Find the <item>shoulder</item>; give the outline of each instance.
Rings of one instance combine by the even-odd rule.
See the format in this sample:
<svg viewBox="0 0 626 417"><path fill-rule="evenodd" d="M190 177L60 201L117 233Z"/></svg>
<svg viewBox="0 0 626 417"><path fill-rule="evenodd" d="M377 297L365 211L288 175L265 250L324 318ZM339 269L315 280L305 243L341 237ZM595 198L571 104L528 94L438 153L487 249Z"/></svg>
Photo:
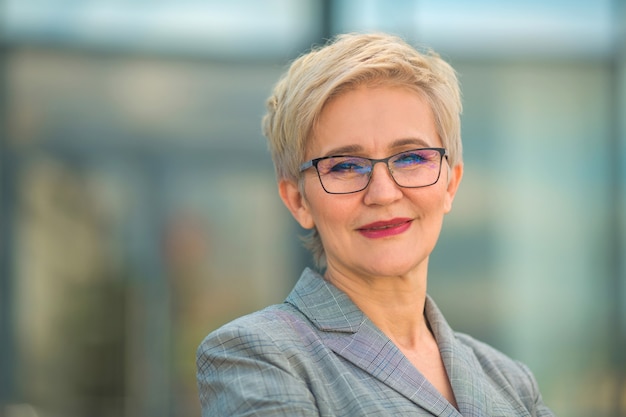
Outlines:
<svg viewBox="0 0 626 417"><path fill-rule="evenodd" d="M264 309L239 318L228 323L208 334L198 347L197 356L199 361L203 356L207 360L211 358L215 359L225 355L231 356L235 355L269 355L298 347L303 339L314 337L313 326L300 312L287 303L270 306Z"/></svg>
<svg viewBox="0 0 626 417"><path fill-rule="evenodd" d="M306 329L311 327L297 311L288 305L284 304L270 307L235 320L210 333L198 347L196 360L197 370L197 379L203 415L225 415L232 416L245 415L253 409L255 415L289 416L316 415L315 401L304 378L302 355L298 351L302 351L305 344L300 341L305 331L298 331L299 327Z"/></svg>
<svg viewBox="0 0 626 417"><path fill-rule="evenodd" d="M217 329L209 333L202 342L200 346L209 346L215 344L227 344L233 339L254 335L271 338L278 337L284 337L290 333L284 330L292 329L305 319L298 311L288 304L284 303L270 306L258 311L242 316L223 325Z"/></svg>

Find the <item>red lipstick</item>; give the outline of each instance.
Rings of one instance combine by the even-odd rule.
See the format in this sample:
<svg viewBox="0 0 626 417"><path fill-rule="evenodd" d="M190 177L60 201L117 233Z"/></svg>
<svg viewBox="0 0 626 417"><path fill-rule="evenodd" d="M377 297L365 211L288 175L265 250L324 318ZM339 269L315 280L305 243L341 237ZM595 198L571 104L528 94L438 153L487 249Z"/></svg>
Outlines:
<svg viewBox="0 0 626 417"><path fill-rule="evenodd" d="M402 233L409 229L411 225L412 219L408 218L393 218L395 219L375 222L360 227L356 230L367 238L383 238L397 235Z"/></svg>

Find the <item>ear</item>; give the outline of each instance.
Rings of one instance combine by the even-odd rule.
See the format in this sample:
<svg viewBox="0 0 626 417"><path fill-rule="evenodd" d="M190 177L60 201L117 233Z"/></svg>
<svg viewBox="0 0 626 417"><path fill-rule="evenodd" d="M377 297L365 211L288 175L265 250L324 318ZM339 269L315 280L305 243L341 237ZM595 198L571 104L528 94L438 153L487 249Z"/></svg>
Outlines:
<svg viewBox="0 0 626 417"><path fill-rule="evenodd" d="M463 175L463 163L459 163L449 170L448 182L444 204L444 211L446 214L450 212L452 208L452 204L460 183Z"/></svg>
<svg viewBox="0 0 626 417"><path fill-rule="evenodd" d="M299 224L306 229L312 229L315 225L307 202L300 190L297 184L292 181L285 179L280 179L278 185L280 197L285 205Z"/></svg>

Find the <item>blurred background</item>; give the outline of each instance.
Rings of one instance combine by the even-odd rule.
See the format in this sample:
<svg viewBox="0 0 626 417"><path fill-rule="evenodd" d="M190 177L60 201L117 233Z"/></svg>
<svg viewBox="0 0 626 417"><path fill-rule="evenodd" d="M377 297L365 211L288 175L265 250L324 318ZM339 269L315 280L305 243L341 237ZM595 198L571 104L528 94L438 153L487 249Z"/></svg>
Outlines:
<svg viewBox="0 0 626 417"><path fill-rule="evenodd" d="M561 417L626 416L626 1L622 0L395 0L55 0L0 0L0 417L199 416L195 371L195 349L207 333L234 317L283 300L310 259L297 240L301 231L278 199L271 161L260 127L266 97L290 60L339 32L381 30L397 33L414 43L434 48L458 70L464 97L465 178L430 264L429 290L456 330L467 332L527 363L535 373L547 404Z"/></svg>

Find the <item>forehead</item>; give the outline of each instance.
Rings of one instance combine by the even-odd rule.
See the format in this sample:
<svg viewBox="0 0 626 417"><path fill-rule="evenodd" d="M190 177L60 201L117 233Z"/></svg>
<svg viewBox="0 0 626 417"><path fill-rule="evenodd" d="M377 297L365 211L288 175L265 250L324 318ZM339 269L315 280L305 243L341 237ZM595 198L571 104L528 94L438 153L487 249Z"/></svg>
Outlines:
<svg viewBox="0 0 626 417"><path fill-rule="evenodd" d="M378 85L374 86L361 86L344 92L328 101L322 110L312 132L307 148L307 156L318 157L339 152L366 155L418 147L440 147L441 143L436 128L433 113L428 101L417 89L404 86Z"/></svg>

